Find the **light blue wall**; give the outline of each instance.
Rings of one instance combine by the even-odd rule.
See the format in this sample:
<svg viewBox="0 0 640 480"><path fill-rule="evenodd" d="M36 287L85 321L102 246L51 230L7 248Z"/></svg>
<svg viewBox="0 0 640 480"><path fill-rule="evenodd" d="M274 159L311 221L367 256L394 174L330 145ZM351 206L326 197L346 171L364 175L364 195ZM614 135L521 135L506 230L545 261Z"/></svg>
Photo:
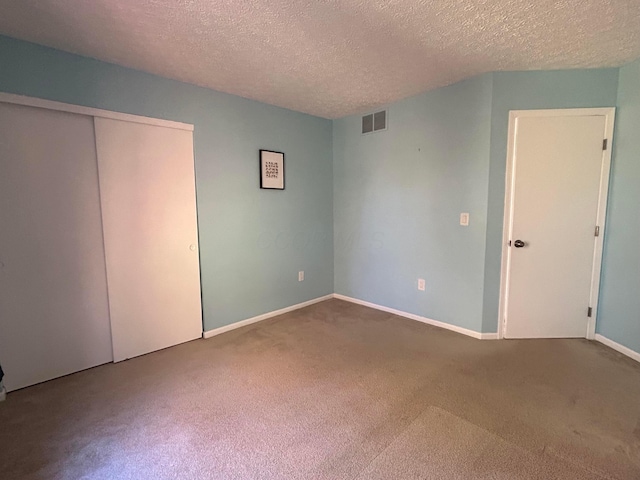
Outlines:
<svg viewBox="0 0 640 480"><path fill-rule="evenodd" d="M637 352L640 352L640 60L620 68L618 95L618 104L614 150L605 236L604 255L597 329L598 333Z"/></svg>
<svg viewBox="0 0 640 480"><path fill-rule="evenodd" d="M195 155L205 331L301 302L333 292L332 122L283 109L20 41L0 36L0 91L194 124ZM259 190L258 151L261 147L286 153L286 191ZM297 282L297 270L305 270L305 282Z"/></svg>
<svg viewBox="0 0 640 480"><path fill-rule="evenodd" d="M615 106L617 101L618 69L534 72L496 72L423 94L391 105L389 111L389 132L360 136L360 115L334 121L334 160L335 284L336 292L478 331L492 333L497 331L508 123L508 111L517 109L578 108ZM464 211L471 211L471 226L467 229L458 226L458 214ZM427 279L427 293L417 292L414 283L419 276Z"/></svg>
<svg viewBox="0 0 640 480"><path fill-rule="evenodd" d="M640 61L621 68L618 88L618 69L541 72L501 72L480 76L398 102L389 107L389 131L360 136L360 115L341 119L330 121L0 36L0 91L8 92L194 124L205 326L207 330L333 292L337 292L478 331L493 332L497 329L508 110L523 109L619 106L604 257L598 332L622 344L640 351L640 216L638 212L640 186ZM283 192L258 190L257 152L260 147L286 151L287 189ZM459 227L457 215L465 210L471 213L471 227ZM420 277L427 279L427 292L418 292L415 281ZM297 270L306 270L305 282L297 282Z"/></svg>
<svg viewBox="0 0 640 480"><path fill-rule="evenodd" d="M486 244L483 321L482 332L497 332L498 316L503 222L506 166L506 156L508 125L508 114L509 110L603 107L611 107L616 105L618 78L618 69L595 69L591 70L580 70L521 72L494 72L491 124L491 152L489 186L487 235Z"/></svg>
<svg viewBox="0 0 640 480"><path fill-rule="evenodd" d="M484 75L407 99L389 106L388 131L361 136L361 116L352 116L334 121L334 179L335 288L338 293L478 331L482 323L482 313L491 114L491 75ZM460 212L470 212L470 227L459 226ZM417 291L417 278L426 279L426 292Z"/></svg>

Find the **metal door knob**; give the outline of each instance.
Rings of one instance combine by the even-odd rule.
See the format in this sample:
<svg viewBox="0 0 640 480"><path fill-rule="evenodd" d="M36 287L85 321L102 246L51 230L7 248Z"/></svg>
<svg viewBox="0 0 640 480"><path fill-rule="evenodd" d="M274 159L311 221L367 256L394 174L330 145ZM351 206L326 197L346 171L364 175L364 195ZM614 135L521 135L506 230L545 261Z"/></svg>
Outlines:
<svg viewBox="0 0 640 480"><path fill-rule="evenodd" d="M514 246L517 248L521 248L525 246L525 242L521 240L517 240L514 242Z"/></svg>

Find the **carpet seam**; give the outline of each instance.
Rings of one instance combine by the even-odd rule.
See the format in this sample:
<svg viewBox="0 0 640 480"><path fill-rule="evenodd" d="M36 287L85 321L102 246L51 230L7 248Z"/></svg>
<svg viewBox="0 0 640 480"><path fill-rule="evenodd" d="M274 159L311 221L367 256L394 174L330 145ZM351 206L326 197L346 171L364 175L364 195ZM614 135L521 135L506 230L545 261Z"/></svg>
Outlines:
<svg viewBox="0 0 640 480"><path fill-rule="evenodd" d="M438 408L437 406L430 404L423 409L414 416L409 423L394 436L390 440L364 467L350 480L356 480L361 477L362 473L381 455L404 433L408 430L411 425L429 408Z"/></svg>

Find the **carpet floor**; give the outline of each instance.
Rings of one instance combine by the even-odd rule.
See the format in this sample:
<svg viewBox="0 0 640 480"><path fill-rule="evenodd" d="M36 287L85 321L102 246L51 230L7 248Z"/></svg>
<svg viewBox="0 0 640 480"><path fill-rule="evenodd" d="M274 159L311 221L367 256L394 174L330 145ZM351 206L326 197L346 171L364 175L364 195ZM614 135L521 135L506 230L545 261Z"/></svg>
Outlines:
<svg viewBox="0 0 640 480"><path fill-rule="evenodd" d="M595 342L580 340L481 341L375 310L337 300L330 300L206 340L199 340L116 364L109 364L11 393L0 407L0 477L4 479L354 479L640 479L640 365Z"/></svg>

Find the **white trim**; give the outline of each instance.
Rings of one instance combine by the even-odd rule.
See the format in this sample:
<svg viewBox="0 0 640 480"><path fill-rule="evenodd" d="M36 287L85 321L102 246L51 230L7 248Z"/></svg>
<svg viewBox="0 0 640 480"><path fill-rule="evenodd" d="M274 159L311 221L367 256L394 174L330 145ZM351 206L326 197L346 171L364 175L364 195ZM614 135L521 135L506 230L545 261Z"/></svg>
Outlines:
<svg viewBox="0 0 640 480"><path fill-rule="evenodd" d="M509 122L507 152L507 165L505 179L505 194L502 247L500 296L498 326L498 338L503 338L506 326L506 314L508 307L508 294L510 258L510 249L508 243L510 238L513 219L513 191L515 187L515 180L514 161L516 137L516 119L524 117L565 116L605 116L605 137L608 142L607 149L603 151L603 156L596 223L600 228L600 235L594 238L594 246L592 276L591 280L590 299L593 315L589 318L585 338L594 339L598 301L602 255L611 161L615 112L614 106L606 108L587 108L548 110L515 110L509 112Z"/></svg>
<svg viewBox="0 0 640 480"><path fill-rule="evenodd" d="M625 355L638 362L640 362L640 353L633 350L620 344L605 337L599 334L595 334L594 337L595 340Z"/></svg>
<svg viewBox="0 0 640 480"><path fill-rule="evenodd" d="M6 103L33 107L84 115L145 124L182 130L193 131L195 126L189 124L129 114L70 104L42 99L38 98L0 92L0 103Z"/></svg>
<svg viewBox="0 0 640 480"><path fill-rule="evenodd" d="M489 340L498 338L498 333L482 333L461 327L406 312L383 306L351 297L339 294L333 294L334 298L364 306L389 313L407 318L437 327L449 330L478 339Z"/></svg>
<svg viewBox="0 0 640 480"><path fill-rule="evenodd" d="M483 340L497 340L500 338L499 337L498 333L480 333L480 339Z"/></svg>
<svg viewBox="0 0 640 480"><path fill-rule="evenodd" d="M220 334L271 318L327 300L334 298L361 305L414 320L437 327L449 330L469 336L477 339L488 340L498 339L498 333L482 333L416 315L391 308L339 294L331 294L278 310L267 313L204 332L203 338L207 339Z"/></svg>
<svg viewBox="0 0 640 480"><path fill-rule="evenodd" d="M599 293L601 274L607 207L613 145L615 114L615 108L609 108L605 114L605 137L607 140L607 149L603 151L603 160L601 169L601 173L596 221L596 225L599 226L599 236L594 238L594 242L593 265L589 304L592 309L592 316L588 320L586 339L595 339L598 308Z"/></svg>
<svg viewBox="0 0 640 480"><path fill-rule="evenodd" d="M220 334L236 329L255 323L299 309L333 298L333 294L331 294L317 298L281 309L263 314L214 329L203 332L203 338L207 339Z"/></svg>

